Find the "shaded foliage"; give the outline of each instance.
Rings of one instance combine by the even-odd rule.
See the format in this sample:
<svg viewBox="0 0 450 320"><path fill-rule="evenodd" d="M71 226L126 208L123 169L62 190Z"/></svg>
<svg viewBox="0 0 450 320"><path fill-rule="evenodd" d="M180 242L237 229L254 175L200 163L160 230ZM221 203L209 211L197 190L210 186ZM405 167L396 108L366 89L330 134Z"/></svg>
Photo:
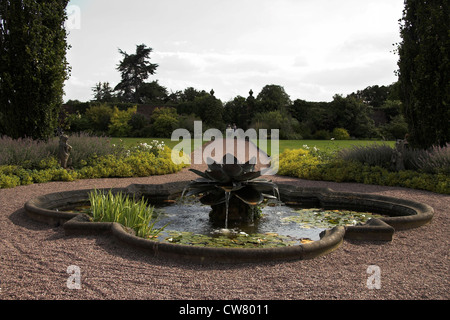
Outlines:
<svg viewBox="0 0 450 320"><path fill-rule="evenodd" d="M415 146L426 149L434 145L439 145L443 146L450 141L450 63L449 59L450 41L449 33L450 27L450 21L449 2L444 0L424 1L406 0L400 27L402 42L398 45L399 61L399 82L402 101L404 105L405 117L409 127L410 143Z"/></svg>
<svg viewBox="0 0 450 320"><path fill-rule="evenodd" d="M46 140L53 135L58 123L59 114L62 103L64 81L66 80L70 69L66 59L66 52L68 48L64 24L67 18L65 10L69 0L20 0L14 1L0 0L0 134L5 134L14 138L29 137Z"/></svg>

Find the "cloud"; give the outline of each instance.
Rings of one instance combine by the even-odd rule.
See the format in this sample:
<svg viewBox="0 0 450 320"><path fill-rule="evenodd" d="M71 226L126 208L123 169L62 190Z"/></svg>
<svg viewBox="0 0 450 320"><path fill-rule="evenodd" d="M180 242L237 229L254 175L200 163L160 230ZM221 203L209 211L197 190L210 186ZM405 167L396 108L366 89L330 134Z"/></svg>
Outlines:
<svg viewBox="0 0 450 320"><path fill-rule="evenodd" d="M71 30L68 40L72 46L68 58L73 69L71 75L78 80L66 83L66 99L90 99L92 95L92 82L107 81L113 86L121 80L116 67L122 57L118 52L118 48L132 54L137 44L143 43L152 48L151 61L160 65L156 75L148 80L157 80L171 91L183 90L189 85L201 90L215 90L216 96L224 100L232 99L237 94L247 96L250 88L256 93L266 84L281 84L291 96L315 101L332 98L335 93L348 93L344 90L362 89L366 85L384 84L394 79L393 72L396 68L396 57L390 52L393 43L398 42L399 35L397 21L401 16L403 0L332 1L322 0L313 1L295 0L228 0L152 1L130 0L126 2L115 0L72 0L70 4L79 5L81 10L81 30Z"/></svg>

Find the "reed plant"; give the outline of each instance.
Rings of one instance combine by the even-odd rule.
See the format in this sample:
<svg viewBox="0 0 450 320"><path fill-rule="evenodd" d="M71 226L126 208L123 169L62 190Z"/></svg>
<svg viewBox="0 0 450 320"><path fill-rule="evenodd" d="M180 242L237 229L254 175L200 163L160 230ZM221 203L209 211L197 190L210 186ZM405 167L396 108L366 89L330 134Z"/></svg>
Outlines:
<svg viewBox="0 0 450 320"><path fill-rule="evenodd" d="M137 201L132 197L121 192L114 193L110 189L107 193L95 189L89 193L89 198L91 206L91 214L94 222L115 222L133 230L136 232L136 236L148 239L149 238L154 238L165 229L167 225L157 229L155 226L159 219L153 207L148 205L148 202L143 198Z"/></svg>

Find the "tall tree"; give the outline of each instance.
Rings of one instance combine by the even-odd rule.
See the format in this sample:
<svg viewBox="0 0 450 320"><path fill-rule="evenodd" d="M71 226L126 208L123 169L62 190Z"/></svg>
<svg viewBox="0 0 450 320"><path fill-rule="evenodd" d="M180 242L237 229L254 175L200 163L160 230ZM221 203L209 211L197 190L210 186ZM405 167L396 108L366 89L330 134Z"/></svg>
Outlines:
<svg viewBox="0 0 450 320"><path fill-rule="evenodd" d="M449 77L450 71L449 64L450 36L449 38L450 22L449 2L445 0L426 1L422 0L405 0L405 6L400 27L402 42L398 45L399 60L398 64L399 68L398 74L402 101L404 105L405 117L409 127L410 142L414 147L426 148L436 145L444 145L450 141L450 81Z"/></svg>
<svg viewBox="0 0 450 320"><path fill-rule="evenodd" d="M167 88L159 84L157 80L149 83L144 83L139 87L138 92L140 103L150 104L151 103L160 103L158 104L164 103L169 100Z"/></svg>
<svg viewBox="0 0 450 320"><path fill-rule="evenodd" d="M267 112L279 110L285 110L289 108L292 103L289 96L285 91L283 87L278 85L266 85L258 95L256 99L258 103L257 107L259 112Z"/></svg>
<svg viewBox="0 0 450 320"><path fill-rule="evenodd" d="M206 127L211 128L215 128L221 130L225 128L225 125L223 121L223 116L224 110L222 102L211 94L205 94L200 96L196 97L193 103L193 109L196 110L195 114L199 116L204 123Z"/></svg>
<svg viewBox="0 0 450 320"><path fill-rule="evenodd" d="M324 120L325 124L327 122L331 127L327 128L330 132L337 128L345 128L352 136L360 138L371 138L375 132L375 127L373 119L371 117L372 111L372 107L364 103L353 96L344 97L340 95L335 95L332 102L328 103L328 114L332 116L329 118L331 121Z"/></svg>
<svg viewBox="0 0 450 320"><path fill-rule="evenodd" d="M67 18L66 9L69 0L0 0L0 134L4 134L13 138L28 137L36 139L47 139L53 134L56 127L61 106L63 102L64 84L70 70L66 58L66 52L68 48L66 40L67 35L64 25Z"/></svg>
<svg viewBox="0 0 450 320"><path fill-rule="evenodd" d="M112 102L112 101L114 97L113 90L110 86L109 82L98 82L92 89L94 97L94 100L98 102Z"/></svg>
<svg viewBox="0 0 450 320"><path fill-rule="evenodd" d="M150 63L150 54L153 50L142 43L141 45L137 45L135 54L128 54L120 49L118 50L124 57L116 69L121 73L122 81L115 87L115 91L119 91L119 95L123 101L137 103L141 103L140 98L140 92L139 90L142 85L149 77L151 75L155 74L158 65Z"/></svg>

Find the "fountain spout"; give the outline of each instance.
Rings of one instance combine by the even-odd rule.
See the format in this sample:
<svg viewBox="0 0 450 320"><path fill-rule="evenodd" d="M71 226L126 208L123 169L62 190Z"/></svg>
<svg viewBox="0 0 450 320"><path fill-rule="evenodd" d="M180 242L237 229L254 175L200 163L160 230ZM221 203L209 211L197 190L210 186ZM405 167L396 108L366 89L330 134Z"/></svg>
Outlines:
<svg viewBox="0 0 450 320"><path fill-rule="evenodd" d="M211 213L210 218L216 221L224 220L227 229L229 222L234 220L245 221L253 221L254 219L252 208L259 205L267 198L279 198L276 194L278 189L277 185L271 181L261 177L261 171L255 171L255 159L252 159L245 163L241 163L232 155L228 154L223 157L222 163L218 163L214 161L209 161L208 169L204 172L193 169L189 170L197 174L200 178L189 183L186 187L187 192L184 196L190 196L197 195L201 196L200 202L206 205L210 205L213 209ZM235 159L231 163L226 161L229 158ZM269 194L273 192L273 196Z"/></svg>

